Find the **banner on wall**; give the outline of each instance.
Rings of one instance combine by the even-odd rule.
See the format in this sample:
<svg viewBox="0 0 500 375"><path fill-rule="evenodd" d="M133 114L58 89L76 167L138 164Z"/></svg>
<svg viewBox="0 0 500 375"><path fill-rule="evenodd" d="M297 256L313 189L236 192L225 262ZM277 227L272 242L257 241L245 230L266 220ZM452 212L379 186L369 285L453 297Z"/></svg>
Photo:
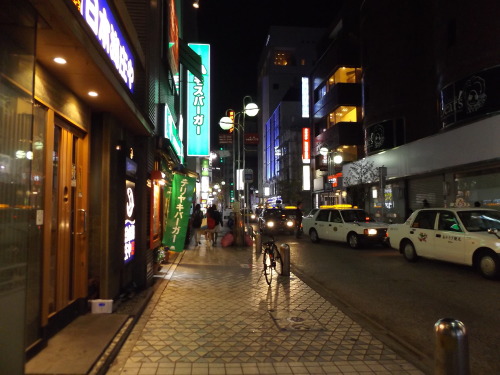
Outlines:
<svg viewBox="0 0 500 375"><path fill-rule="evenodd" d="M189 222L190 210L193 202L196 180L194 177L190 177L178 174L173 175L171 188L165 190L165 199L170 199L169 211L163 236L162 244L168 247L170 251L182 252L184 248L185 240Z"/></svg>

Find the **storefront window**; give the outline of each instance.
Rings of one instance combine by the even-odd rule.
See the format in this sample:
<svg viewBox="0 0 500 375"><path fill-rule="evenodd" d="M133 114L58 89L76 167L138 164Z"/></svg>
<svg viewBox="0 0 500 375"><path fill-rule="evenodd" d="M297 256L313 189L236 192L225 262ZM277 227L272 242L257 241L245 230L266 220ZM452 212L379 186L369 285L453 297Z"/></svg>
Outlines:
<svg viewBox="0 0 500 375"><path fill-rule="evenodd" d="M356 146L345 145L340 147L337 150L340 154L342 157L343 163L349 162L353 162L357 160L358 160L358 147Z"/></svg>
<svg viewBox="0 0 500 375"><path fill-rule="evenodd" d="M340 106L334 111L329 114L329 119L328 128L340 122L357 122L358 118L357 113L357 106Z"/></svg>
<svg viewBox="0 0 500 375"><path fill-rule="evenodd" d="M8 1L2 3L2 16L0 22L0 70L2 77L0 81L0 243L1 247L0 268L2 287L0 294L0 319L3 329L0 339L0 352L9 361L0 361L0 373L5 374L23 373L26 345L33 341L31 334L39 334L37 329L30 330L32 324L39 325L40 271L40 217L36 195L41 192L40 188L44 177L36 171L40 166L39 160L33 160L41 154L37 148L44 146L32 137L39 133L33 126L33 86L35 38L36 29L34 11L23 1ZM26 302L34 299L34 303L26 306ZM29 331L25 337L27 325Z"/></svg>
<svg viewBox="0 0 500 375"><path fill-rule="evenodd" d="M473 176L467 176L455 175L455 188L454 201L451 203L456 207L472 207L477 204L481 205L481 207L500 209L500 188L498 184L500 180L500 172L485 174Z"/></svg>
<svg viewBox="0 0 500 375"><path fill-rule="evenodd" d="M397 183L384 185L383 195L379 184L371 186L368 199L370 203L369 206L368 211L373 214L378 221L383 221L389 223L400 223L404 222L406 218L405 209L405 205L404 188Z"/></svg>
<svg viewBox="0 0 500 375"><path fill-rule="evenodd" d="M361 83L361 76L362 70L361 68L345 67L341 67L329 78L328 82L328 86L331 87L338 83Z"/></svg>

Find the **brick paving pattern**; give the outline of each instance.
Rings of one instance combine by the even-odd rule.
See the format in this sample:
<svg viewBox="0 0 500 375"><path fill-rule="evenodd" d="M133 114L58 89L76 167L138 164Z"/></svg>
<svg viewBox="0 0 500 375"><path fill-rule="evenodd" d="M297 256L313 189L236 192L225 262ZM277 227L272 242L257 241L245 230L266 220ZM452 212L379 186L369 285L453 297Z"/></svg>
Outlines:
<svg viewBox="0 0 500 375"><path fill-rule="evenodd" d="M151 300L107 373L111 375L173 374L364 374L424 374L414 366L403 359L295 276L274 278L269 288L262 275L261 256L251 248L237 248L207 247L203 245L184 251L163 277Z"/></svg>

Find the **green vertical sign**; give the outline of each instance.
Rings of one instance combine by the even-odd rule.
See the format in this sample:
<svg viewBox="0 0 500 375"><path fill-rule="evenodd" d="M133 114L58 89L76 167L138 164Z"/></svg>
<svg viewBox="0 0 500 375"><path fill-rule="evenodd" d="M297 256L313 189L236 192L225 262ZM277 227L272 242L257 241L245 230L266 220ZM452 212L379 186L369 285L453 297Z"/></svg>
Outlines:
<svg viewBox="0 0 500 375"><path fill-rule="evenodd" d="M169 247L169 251L182 252L184 248L185 240L189 221L190 209L192 205L196 180L195 178L173 173L172 189L166 194L171 196L169 197L165 196L166 199L170 198L169 212L163 236L162 245Z"/></svg>

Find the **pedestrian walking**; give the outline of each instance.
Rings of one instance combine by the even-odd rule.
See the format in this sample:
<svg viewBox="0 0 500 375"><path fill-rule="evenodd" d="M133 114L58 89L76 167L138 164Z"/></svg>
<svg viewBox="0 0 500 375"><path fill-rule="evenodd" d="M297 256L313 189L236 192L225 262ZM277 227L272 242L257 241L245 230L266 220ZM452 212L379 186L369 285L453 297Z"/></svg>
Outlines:
<svg viewBox="0 0 500 375"><path fill-rule="evenodd" d="M193 212L191 218L193 236L195 240L195 246L197 246L201 244L200 237L201 236L200 231L203 219L203 211L202 213L200 204L196 204Z"/></svg>
<svg viewBox="0 0 500 375"><path fill-rule="evenodd" d="M211 246L214 242L214 232L216 224L214 216L214 213L213 213L215 209L213 204L213 206L208 207L206 216L207 220L207 227L205 233L206 240L207 246Z"/></svg>
<svg viewBox="0 0 500 375"><path fill-rule="evenodd" d="M213 219L215 223L215 226L213 232L213 242L214 246L217 241L218 237L218 233L222 230L223 223L222 216L221 212L217 210L217 205L213 204L210 211L210 214Z"/></svg>
<svg viewBox="0 0 500 375"><path fill-rule="evenodd" d="M301 201L298 201L296 204L295 224L295 234L296 238L300 238L302 234L302 221L303 217L302 206L303 205Z"/></svg>

